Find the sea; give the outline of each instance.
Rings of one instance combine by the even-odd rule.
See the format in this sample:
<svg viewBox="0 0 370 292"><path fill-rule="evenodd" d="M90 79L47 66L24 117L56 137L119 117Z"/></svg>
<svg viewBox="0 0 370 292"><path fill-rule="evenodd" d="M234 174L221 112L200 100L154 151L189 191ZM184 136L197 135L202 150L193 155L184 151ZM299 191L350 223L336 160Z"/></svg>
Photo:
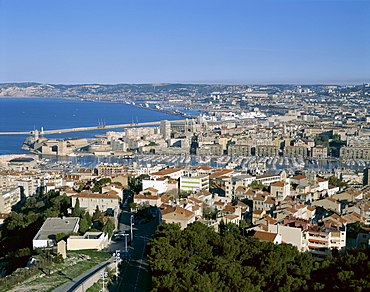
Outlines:
<svg viewBox="0 0 370 292"><path fill-rule="evenodd" d="M107 125L139 123L146 122L151 122L163 120L180 120L185 118L174 115L121 103L93 102L78 100L72 100L48 98L0 98L0 132L21 132L32 131L35 129L42 130L54 130L79 127L85 127ZM24 154L28 152L21 149L23 142L28 135L0 135L0 155L9 154ZM96 135L105 134L106 130L96 130L92 131L87 131L66 133L49 135L45 135L46 138L75 138L79 137L92 138ZM122 131L123 129L118 128L111 131Z"/></svg>

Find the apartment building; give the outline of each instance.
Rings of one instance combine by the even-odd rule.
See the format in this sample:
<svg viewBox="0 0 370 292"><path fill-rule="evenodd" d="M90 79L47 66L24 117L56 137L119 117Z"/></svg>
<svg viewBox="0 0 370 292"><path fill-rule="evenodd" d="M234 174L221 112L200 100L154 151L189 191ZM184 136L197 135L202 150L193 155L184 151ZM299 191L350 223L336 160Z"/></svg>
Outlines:
<svg viewBox="0 0 370 292"><path fill-rule="evenodd" d="M16 205L21 199L21 192L19 187L10 187L6 188L0 188L0 213L11 213L12 209L12 206Z"/></svg>
<svg viewBox="0 0 370 292"><path fill-rule="evenodd" d="M359 158L370 159L370 147L341 147L340 150L340 157L345 158Z"/></svg>
<svg viewBox="0 0 370 292"><path fill-rule="evenodd" d="M125 173L125 169L123 165L107 164L101 164L96 167L97 172L99 176L110 176L114 175L123 174Z"/></svg>
<svg viewBox="0 0 370 292"><path fill-rule="evenodd" d="M295 157L299 156L306 157L308 156L308 151L307 147L303 146L286 146L284 149L284 156Z"/></svg>
<svg viewBox="0 0 370 292"><path fill-rule="evenodd" d="M198 191L203 189L208 191L209 187L209 176L207 175L200 175L198 176L192 176L194 177L188 176L184 176L180 178L180 190L183 191Z"/></svg>
<svg viewBox="0 0 370 292"><path fill-rule="evenodd" d="M252 149L250 145L240 145L234 144L228 146L228 153L229 155L242 156L250 156L252 153Z"/></svg>
<svg viewBox="0 0 370 292"><path fill-rule="evenodd" d="M204 144L197 149L197 154L202 155L222 155L223 153L223 149L222 145L218 144Z"/></svg>
<svg viewBox="0 0 370 292"><path fill-rule="evenodd" d="M79 193L72 196L72 206L74 207L78 198L80 204L80 208L84 209L92 215L98 206L101 211L105 211L109 209L115 210L119 208L119 196L115 192L111 191L107 193L103 194L97 193L93 193L86 191Z"/></svg>
<svg viewBox="0 0 370 292"><path fill-rule="evenodd" d="M255 155L260 156L275 156L279 155L279 147L272 145L257 145L255 148Z"/></svg>
<svg viewBox="0 0 370 292"><path fill-rule="evenodd" d="M327 158L327 148L319 145L312 148L311 149L311 157L314 158Z"/></svg>

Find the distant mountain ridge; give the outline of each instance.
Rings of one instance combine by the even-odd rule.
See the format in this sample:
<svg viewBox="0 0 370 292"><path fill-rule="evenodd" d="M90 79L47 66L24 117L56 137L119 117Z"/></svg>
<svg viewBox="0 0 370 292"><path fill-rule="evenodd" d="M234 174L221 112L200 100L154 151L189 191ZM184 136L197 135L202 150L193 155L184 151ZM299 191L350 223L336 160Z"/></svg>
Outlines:
<svg viewBox="0 0 370 292"><path fill-rule="evenodd" d="M210 84L170 84L166 83L160 84L78 84L74 85L58 84L45 84L29 82L23 83L4 83L0 84L0 97L6 97L19 98L23 97L38 98L55 98L76 99L99 100L117 101L150 100L164 100L180 98L191 99L203 98L213 93L220 94L230 94L244 92L247 90L272 94L284 90L297 88L298 85L281 84L271 85L232 85ZM325 90L330 85L301 85L304 87L319 90ZM361 88L361 86L353 86L356 88ZM340 88L342 86L335 86Z"/></svg>

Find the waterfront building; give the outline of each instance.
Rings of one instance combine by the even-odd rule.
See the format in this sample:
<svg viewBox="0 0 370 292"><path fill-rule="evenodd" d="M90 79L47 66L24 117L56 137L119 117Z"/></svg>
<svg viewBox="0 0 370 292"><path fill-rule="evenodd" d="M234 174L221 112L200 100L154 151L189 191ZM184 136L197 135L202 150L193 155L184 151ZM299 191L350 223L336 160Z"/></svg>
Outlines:
<svg viewBox="0 0 370 292"><path fill-rule="evenodd" d="M284 156L295 157L299 156L306 157L307 157L308 153L308 150L306 146L286 146L284 149Z"/></svg>
<svg viewBox="0 0 370 292"><path fill-rule="evenodd" d="M340 157L343 158L359 158L370 159L370 147L341 147L340 150Z"/></svg>
<svg viewBox="0 0 370 292"><path fill-rule="evenodd" d="M312 158L327 158L327 148L319 145L312 148L311 149L311 154Z"/></svg>
<svg viewBox="0 0 370 292"><path fill-rule="evenodd" d="M255 147L255 155L260 156L278 156L279 154L279 147L272 145L259 145Z"/></svg>
<svg viewBox="0 0 370 292"><path fill-rule="evenodd" d="M247 145L238 145L234 144L228 146L228 153L229 155L242 156L250 156L252 152L251 151L251 146Z"/></svg>
<svg viewBox="0 0 370 292"><path fill-rule="evenodd" d="M197 150L197 154L202 155L221 155L223 154L223 150L222 145L218 144L202 144Z"/></svg>

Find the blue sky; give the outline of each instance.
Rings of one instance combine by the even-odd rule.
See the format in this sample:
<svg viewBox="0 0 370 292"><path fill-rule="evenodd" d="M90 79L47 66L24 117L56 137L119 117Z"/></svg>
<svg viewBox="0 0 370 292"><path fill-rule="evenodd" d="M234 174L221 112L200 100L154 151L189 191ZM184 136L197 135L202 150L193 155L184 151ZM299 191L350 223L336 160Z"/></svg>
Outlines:
<svg viewBox="0 0 370 292"><path fill-rule="evenodd" d="M251 84L293 83L302 84L323 83L332 84L358 84L370 81L370 1L300 0L210 1L194 0L115 0L86 0L0 0L0 82L29 82L74 84L87 83L206 83Z"/></svg>

